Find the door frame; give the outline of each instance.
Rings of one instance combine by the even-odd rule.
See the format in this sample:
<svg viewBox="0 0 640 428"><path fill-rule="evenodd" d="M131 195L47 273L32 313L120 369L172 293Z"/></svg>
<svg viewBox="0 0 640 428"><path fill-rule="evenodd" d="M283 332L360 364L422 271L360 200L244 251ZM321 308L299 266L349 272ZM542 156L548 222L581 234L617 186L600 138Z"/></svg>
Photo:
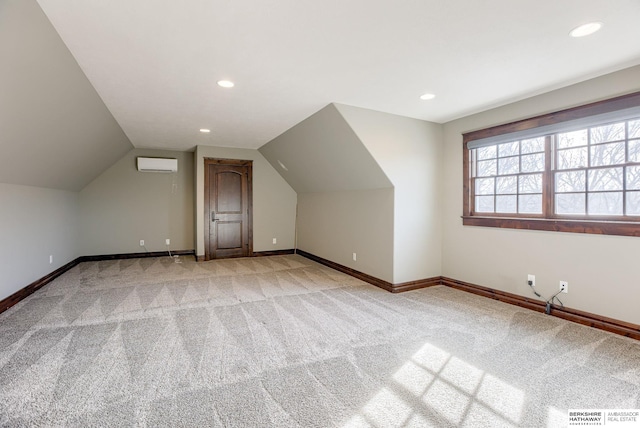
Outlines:
<svg viewBox="0 0 640 428"><path fill-rule="evenodd" d="M253 256L253 209L252 186L252 172L253 160L247 160L210 158L204 157L204 225L205 261L212 260L209 248L210 228L211 224L210 213L210 208L209 169L209 165L246 166L248 171L247 182L247 192L248 204L247 208L248 234L248 257Z"/></svg>

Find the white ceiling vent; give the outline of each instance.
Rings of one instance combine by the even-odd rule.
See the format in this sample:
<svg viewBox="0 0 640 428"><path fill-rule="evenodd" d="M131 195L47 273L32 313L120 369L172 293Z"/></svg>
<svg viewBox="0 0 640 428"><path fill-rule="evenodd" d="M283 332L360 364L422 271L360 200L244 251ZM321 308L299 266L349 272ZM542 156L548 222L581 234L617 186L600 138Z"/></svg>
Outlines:
<svg viewBox="0 0 640 428"><path fill-rule="evenodd" d="M178 163L177 159L171 158L157 158L137 157L137 167L138 171L145 172L165 172L169 173L173 172L177 172L178 168Z"/></svg>

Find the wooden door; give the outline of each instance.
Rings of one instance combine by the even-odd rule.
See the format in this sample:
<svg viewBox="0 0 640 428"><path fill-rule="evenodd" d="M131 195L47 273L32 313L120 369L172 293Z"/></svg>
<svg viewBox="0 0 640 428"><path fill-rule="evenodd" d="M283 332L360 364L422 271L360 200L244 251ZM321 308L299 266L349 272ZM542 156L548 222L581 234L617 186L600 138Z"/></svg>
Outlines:
<svg viewBox="0 0 640 428"><path fill-rule="evenodd" d="M234 257L246 257L252 255L252 161L217 159L205 159L205 260Z"/></svg>

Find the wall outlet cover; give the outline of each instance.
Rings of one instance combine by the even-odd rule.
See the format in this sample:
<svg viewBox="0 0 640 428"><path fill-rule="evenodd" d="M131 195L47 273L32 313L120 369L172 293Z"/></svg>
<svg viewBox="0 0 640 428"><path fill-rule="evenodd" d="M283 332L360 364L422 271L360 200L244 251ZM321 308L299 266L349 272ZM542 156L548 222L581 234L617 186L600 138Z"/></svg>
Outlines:
<svg viewBox="0 0 640 428"><path fill-rule="evenodd" d="M559 284L559 290L563 292L564 293L568 293L568 282L566 281L560 281Z"/></svg>
<svg viewBox="0 0 640 428"><path fill-rule="evenodd" d="M535 286L535 275L531 274L528 274L528 278L527 282L529 283L530 281L531 285L531 286Z"/></svg>

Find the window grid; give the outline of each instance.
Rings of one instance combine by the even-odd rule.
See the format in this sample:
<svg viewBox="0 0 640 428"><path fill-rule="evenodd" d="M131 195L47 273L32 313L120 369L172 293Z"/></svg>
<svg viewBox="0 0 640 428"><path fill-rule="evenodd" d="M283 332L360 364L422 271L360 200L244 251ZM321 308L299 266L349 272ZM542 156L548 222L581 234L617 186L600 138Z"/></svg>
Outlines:
<svg viewBox="0 0 640 428"><path fill-rule="evenodd" d="M620 121L579 130L586 132L586 140L585 144L561 148L558 139L559 134L553 136L554 168L552 177L555 182L558 173L584 172L584 191L559 191L554 183L552 200L554 207L549 217L563 217L589 219L604 217L614 220L639 220L640 212L630 214L628 199L633 195L637 194L637 189L629 189L627 178L630 167L640 166L640 162L631 161L630 144L636 140L632 135L630 127L631 123L636 123L640 118L636 118L624 121ZM593 189L594 174L589 172L613 170L621 169L619 189ZM581 213L559 213L557 207L558 195L570 195L583 196L584 202L584 207ZM606 213L596 212L595 203L589 204L593 197L599 195L617 195L621 196L619 212L610 212ZM586 149L586 166L580 166L572 168L563 168L559 165L562 151ZM600 160L599 164L594 163L594 153L599 148L604 148L615 145L623 145L623 156L622 161L605 163ZM593 142L593 136L594 130L613 126L621 124L624 130L621 138Z"/></svg>
<svg viewBox="0 0 640 428"><path fill-rule="evenodd" d="M640 237L640 117L640 91L609 99L595 102L463 134L463 160L462 164L463 180L462 223L466 226L476 226L579 233L630 236ZM563 148L551 140L553 132L549 132L545 144L542 205L543 215L491 213L477 212L475 208L475 194L476 160L469 146L476 145L478 141L489 140L503 141L506 135L518 133L529 138L536 129L549 128L561 128L564 124L585 123L582 128L589 128L589 122L595 123L605 117L610 118L609 122L615 122L618 115L617 122L625 122L624 131L618 129L618 137L611 135L606 139L599 135L591 141L591 151L600 150L600 153L583 153L584 161L580 166L560 163L558 150ZM561 191L579 190L583 198L590 198L602 207L605 198L615 198L622 199L622 215L586 215L588 200L582 201L581 214L573 215L556 215L556 185ZM561 183L562 176L556 184L556 173L583 169L583 173L617 175L617 187L623 186L617 197L611 187L604 186L587 188L586 174L584 188L570 188ZM616 152L615 158L605 157L607 162L591 161L605 152ZM624 136L624 143L600 147L599 143L610 143L606 140L621 141ZM612 163L620 170L612 172L603 170L612 166L606 163ZM561 172L555 168L558 163L564 168ZM575 140L572 146L578 146L581 141Z"/></svg>
<svg viewBox="0 0 640 428"><path fill-rule="evenodd" d="M519 140L471 150L472 169L471 180L472 215L499 216L587 219L607 218L613 220L640 220L640 185L630 189L628 185L629 167L640 167L640 161L631 161L631 143L640 144L640 139L630 132L630 124L634 123L640 129L640 117L629 120L600 125L571 132L544 136L543 150L523 152L523 143L538 139ZM581 189L560 190L556 183L561 174L568 176L583 173ZM523 158L542 154L544 169L527 170ZM522 181L538 175L541 180L538 192L523 190ZM515 178L514 191L505 191L498 186L499 180ZM583 141L576 143L570 141L563 146L561 138L569 139L567 135L584 133ZM540 200L535 209L527 209L522 202L528 198L530 202L533 196L539 196ZM561 201L571 201L571 196L582 209L563 209ZM606 134L617 127L623 130L620 138L609 138ZM629 198L637 199L638 208L630 212ZM482 181L492 180L492 185L479 189ZM505 205L500 203L509 197L513 199ZM597 139L593 138L596 132L604 133ZM478 157L478 150L483 150L483 154ZM517 171L512 169L517 164Z"/></svg>
<svg viewBox="0 0 640 428"><path fill-rule="evenodd" d="M479 154L478 149L472 150L471 156L472 174L472 181L471 185L473 194L474 211L486 215L526 215L530 217L539 217L543 215L545 181L544 172L546 164L546 143L541 144L541 149L523 150L523 146L528 143L534 146L546 137L514 141L491 146ZM522 183L530 177L540 176L540 191L532 191L525 189ZM515 178L514 192L504 191L498 187L499 180L504 179ZM532 169L523 162L523 158L531 158L542 155L542 168ZM540 207L536 210L527 210L523 203L527 198L540 196ZM493 180L491 193L485 191L477 192L478 183L484 180ZM506 198L513 197L513 209L499 209L499 198ZM487 200L491 198L490 211L488 205L481 209L481 200ZM512 171L509 167L509 161L517 166L517 171ZM493 162L496 168L484 168L485 164L491 165ZM494 155L487 154L494 151ZM517 150L512 149L517 146Z"/></svg>

